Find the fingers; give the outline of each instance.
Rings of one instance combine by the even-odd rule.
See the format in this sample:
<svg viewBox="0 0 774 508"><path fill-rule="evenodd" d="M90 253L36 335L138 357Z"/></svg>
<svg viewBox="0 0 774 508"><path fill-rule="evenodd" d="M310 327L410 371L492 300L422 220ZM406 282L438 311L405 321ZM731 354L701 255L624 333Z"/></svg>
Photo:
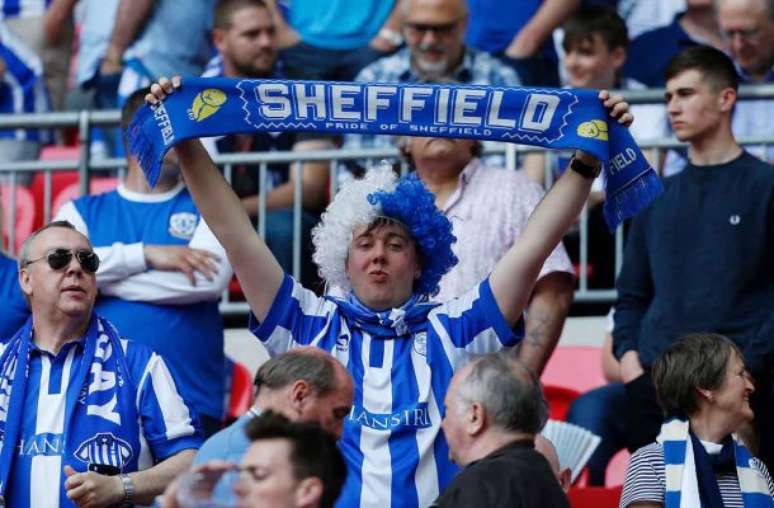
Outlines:
<svg viewBox="0 0 774 508"><path fill-rule="evenodd" d="M78 473L70 466L69 465L65 465L63 469L67 477L70 477Z"/></svg>
<svg viewBox="0 0 774 508"><path fill-rule="evenodd" d="M155 105L162 101L169 95L173 93L176 88L180 88L182 85L182 80L180 76L174 76L171 80L166 77L162 77L155 83L151 85L150 92L145 96L145 100L147 103Z"/></svg>
<svg viewBox="0 0 774 508"><path fill-rule="evenodd" d="M617 119L618 123L627 126L631 124L634 118L632 114L629 111L629 105L621 95L612 95L606 90L601 90L598 95L599 99L603 101L604 106L610 110L610 114L612 117Z"/></svg>
<svg viewBox="0 0 774 508"><path fill-rule="evenodd" d="M194 269L200 273L209 280L213 280L218 271L217 261L219 261L219 257L208 251L197 249L190 249L188 258L188 262L192 265Z"/></svg>

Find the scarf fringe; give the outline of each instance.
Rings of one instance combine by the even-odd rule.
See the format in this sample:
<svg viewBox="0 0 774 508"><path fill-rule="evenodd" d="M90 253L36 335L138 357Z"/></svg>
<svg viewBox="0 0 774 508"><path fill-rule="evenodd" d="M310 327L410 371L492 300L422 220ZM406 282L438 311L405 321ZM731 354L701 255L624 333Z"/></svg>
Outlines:
<svg viewBox="0 0 774 508"><path fill-rule="evenodd" d="M138 110L128 128L127 137L129 140L129 150L132 155L136 157L140 165L144 170L145 175L151 188L156 185L160 174L160 169L163 158L158 158L157 149L152 138L143 130L143 126L147 120L153 117L153 110L149 107L143 107Z"/></svg>

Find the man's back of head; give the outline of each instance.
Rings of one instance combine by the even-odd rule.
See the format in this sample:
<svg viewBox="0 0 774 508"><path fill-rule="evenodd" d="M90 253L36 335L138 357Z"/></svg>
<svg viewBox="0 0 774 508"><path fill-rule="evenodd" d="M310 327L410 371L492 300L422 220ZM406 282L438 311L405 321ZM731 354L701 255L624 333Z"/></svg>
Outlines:
<svg viewBox="0 0 774 508"><path fill-rule="evenodd" d="M214 20L213 41L223 60L223 72L225 77L246 78L267 78L273 75L277 56L277 48L276 27L270 11L263 0L219 0L214 10Z"/></svg>
<svg viewBox="0 0 774 508"><path fill-rule="evenodd" d="M506 358L501 355L494 354L479 358L457 373L451 383L446 398L447 413L444 422L444 429L453 459L461 465L477 460L512 441L521 438L531 438L540 431L547 419L548 411L539 382L531 372L520 362Z"/></svg>
<svg viewBox="0 0 774 508"><path fill-rule="evenodd" d="M347 474L345 462L333 436L313 422L293 422L278 413L268 412L251 420L244 431L252 444L242 459L240 469L245 473L235 490L243 506L254 508L274 506L310 507L328 508L333 506L340 493Z"/></svg>

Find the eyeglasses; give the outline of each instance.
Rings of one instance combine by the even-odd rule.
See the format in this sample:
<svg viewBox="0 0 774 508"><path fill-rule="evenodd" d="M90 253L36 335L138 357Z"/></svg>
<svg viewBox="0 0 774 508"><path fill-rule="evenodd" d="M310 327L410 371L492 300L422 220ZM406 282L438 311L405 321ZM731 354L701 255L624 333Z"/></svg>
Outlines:
<svg viewBox="0 0 774 508"><path fill-rule="evenodd" d="M754 28L740 29L723 30L722 34L725 38L730 40L735 38L735 36L739 36L742 39L749 41L755 40L759 37L761 30L757 27Z"/></svg>
<svg viewBox="0 0 774 508"><path fill-rule="evenodd" d="M404 23L404 27L407 36L414 37L422 37L426 33L432 31L436 37L445 37L450 35L459 26L459 19L453 22L442 24L411 23L409 22Z"/></svg>
<svg viewBox="0 0 774 508"><path fill-rule="evenodd" d="M69 265L74 255L83 270L88 273L93 274L98 270L100 262L98 255L93 250L85 249L76 249L72 250L63 248L57 248L47 252L46 256L24 262L25 267L31 264L42 260L46 260L51 269L59 271Z"/></svg>

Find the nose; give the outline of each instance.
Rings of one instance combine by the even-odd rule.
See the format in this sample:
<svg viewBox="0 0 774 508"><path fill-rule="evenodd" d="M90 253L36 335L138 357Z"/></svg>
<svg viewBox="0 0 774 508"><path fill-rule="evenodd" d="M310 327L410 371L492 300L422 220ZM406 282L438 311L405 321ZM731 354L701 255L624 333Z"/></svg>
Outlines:
<svg viewBox="0 0 774 508"><path fill-rule="evenodd" d="M745 373L745 386L749 393L754 393L755 391L755 386L752 378L750 374L749 373Z"/></svg>
<svg viewBox="0 0 774 508"><path fill-rule="evenodd" d="M83 272L82 266L77 258L77 256L73 254L65 270L66 274L81 273Z"/></svg>
<svg viewBox="0 0 774 508"><path fill-rule="evenodd" d="M438 39L436 31L434 29L430 29L424 31L422 35L421 41L423 45L433 45L437 43Z"/></svg>

